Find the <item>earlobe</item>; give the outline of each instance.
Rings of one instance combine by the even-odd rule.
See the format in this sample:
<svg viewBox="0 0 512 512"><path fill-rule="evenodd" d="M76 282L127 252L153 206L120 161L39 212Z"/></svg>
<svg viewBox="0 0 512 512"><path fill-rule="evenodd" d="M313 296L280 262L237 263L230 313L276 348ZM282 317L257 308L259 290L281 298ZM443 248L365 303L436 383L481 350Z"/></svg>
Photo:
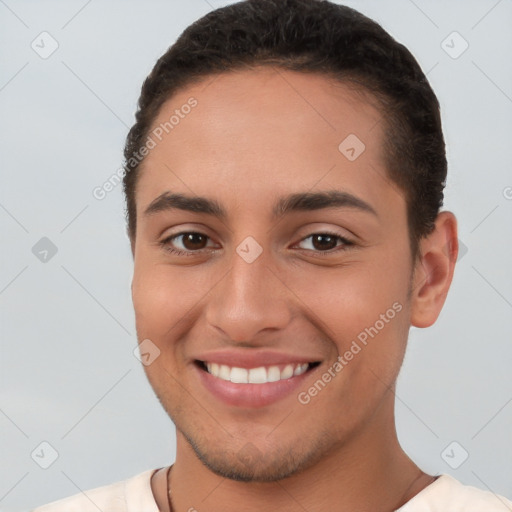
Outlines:
<svg viewBox="0 0 512 512"><path fill-rule="evenodd" d="M452 280L458 253L457 222L454 214L445 210L439 214L436 220L434 231L420 241L420 257L415 268L412 286L411 307L411 324L416 327L429 327L437 320L445 301Z"/></svg>

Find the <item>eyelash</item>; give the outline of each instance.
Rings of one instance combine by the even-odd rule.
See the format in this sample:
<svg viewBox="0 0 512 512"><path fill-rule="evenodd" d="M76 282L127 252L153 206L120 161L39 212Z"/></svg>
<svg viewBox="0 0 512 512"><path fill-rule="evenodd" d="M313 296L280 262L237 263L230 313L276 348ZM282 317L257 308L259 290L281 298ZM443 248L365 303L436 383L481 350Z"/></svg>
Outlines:
<svg viewBox="0 0 512 512"><path fill-rule="evenodd" d="M317 255L324 256L324 255L328 256L341 251L346 251L350 247L355 245L355 243L341 236L337 233L328 231L319 231L311 234L301 239L299 243L316 235L326 235L335 237L343 243L343 245L326 251L303 249L304 251L317 253ZM168 244L173 240L187 234L195 234L203 236L209 239L210 237L200 232L190 231L182 232L170 236L159 242L163 249L168 252L178 256L194 256L200 253L206 249L202 249L195 251L185 251L171 247Z"/></svg>

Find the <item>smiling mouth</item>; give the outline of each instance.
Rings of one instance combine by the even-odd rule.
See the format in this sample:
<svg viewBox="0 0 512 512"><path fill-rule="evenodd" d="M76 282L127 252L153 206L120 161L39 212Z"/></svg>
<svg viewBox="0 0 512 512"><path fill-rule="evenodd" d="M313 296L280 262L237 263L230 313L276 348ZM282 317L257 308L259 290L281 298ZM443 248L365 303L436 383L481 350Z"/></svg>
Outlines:
<svg viewBox="0 0 512 512"><path fill-rule="evenodd" d="M261 366L254 368L244 368L204 361L196 360L195 363L202 370L221 380L238 384L262 384L286 380L292 377L301 375L309 371L318 366L321 362L315 362L299 364L294 363L265 366Z"/></svg>

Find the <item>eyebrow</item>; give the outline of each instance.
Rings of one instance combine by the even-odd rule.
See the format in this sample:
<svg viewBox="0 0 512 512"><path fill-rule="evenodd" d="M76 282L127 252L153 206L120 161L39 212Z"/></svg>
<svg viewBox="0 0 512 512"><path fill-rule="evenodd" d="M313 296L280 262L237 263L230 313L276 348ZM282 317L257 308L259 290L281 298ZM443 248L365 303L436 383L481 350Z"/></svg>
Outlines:
<svg viewBox="0 0 512 512"><path fill-rule="evenodd" d="M273 218L292 212L317 210L329 208L349 208L370 213L378 217L377 213L371 205L351 193L335 190L328 191L295 193L279 198L273 207L272 212ZM145 217L159 212L177 209L196 213L200 213L214 216L222 220L226 220L227 212L220 203L213 199L197 196L189 196L178 193L164 192L150 203L144 212Z"/></svg>

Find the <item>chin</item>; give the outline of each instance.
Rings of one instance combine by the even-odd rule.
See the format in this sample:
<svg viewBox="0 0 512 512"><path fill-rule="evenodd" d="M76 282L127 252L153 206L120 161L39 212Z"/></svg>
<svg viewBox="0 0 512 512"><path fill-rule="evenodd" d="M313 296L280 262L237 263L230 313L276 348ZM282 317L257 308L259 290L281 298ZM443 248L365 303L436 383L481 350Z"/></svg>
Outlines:
<svg viewBox="0 0 512 512"><path fill-rule="evenodd" d="M292 442L287 445L283 443L277 448L270 452L263 452L250 442L245 442L240 449L233 448L234 442L224 447L218 445L214 449L211 439L206 436L202 442L198 442L186 433L181 431L197 457L210 471L223 478L241 482L257 482L262 483L279 481L300 473L320 460L329 447L324 445L320 438L319 442L314 443L310 440L310 446L306 446L302 443ZM267 449L272 450L272 446Z"/></svg>

